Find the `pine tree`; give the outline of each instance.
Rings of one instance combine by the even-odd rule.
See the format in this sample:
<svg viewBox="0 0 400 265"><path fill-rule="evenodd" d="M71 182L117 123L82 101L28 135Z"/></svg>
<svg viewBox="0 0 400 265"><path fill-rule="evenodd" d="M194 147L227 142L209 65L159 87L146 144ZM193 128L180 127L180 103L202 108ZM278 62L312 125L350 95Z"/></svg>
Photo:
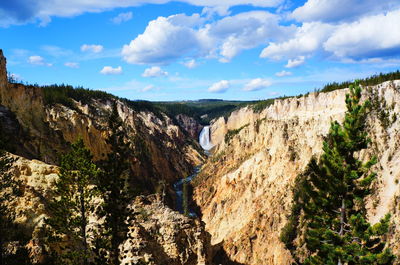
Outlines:
<svg viewBox="0 0 400 265"><path fill-rule="evenodd" d="M128 215L128 211L127 206L133 197L133 193L129 186L130 167L128 161L130 153L129 148L129 143L125 143L124 139L123 124L118 114L116 103L114 103L111 114L108 121L108 125L111 132L107 141L112 151L107 155L107 159L100 163L104 173L100 175L98 185L102 195L104 202L99 213L100 217L104 217L105 222L103 234L98 241L98 248L106 249L109 255L109 264L117 265L120 264L119 259L120 252L119 245L125 240L128 229L126 222ZM105 256L100 254L99 256Z"/></svg>
<svg viewBox="0 0 400 265"><path fill-rule="evenodd" d="M308 255L303 264L323 265L344 264L392 264L394 259L390 249L385 247L384 236L388 230L390 215L386 215L379 223L372 225L367 221L365 203L365 197L371 193L370 187L377 174L371 171L371 167L376 163L376 156L364 163L357 158L357 154L368 146L370 142L366 132L366 114L370 104L368 101L360 104L361 92L361 87L357 83L350 86L350 94L346 94L346 102L347 110L343 124L333 122L326 140L323 144L323 153L319 161L313 158L297 183L294 194L294 203L288 224L284 229L281 237L285 242L287 247L293 251L294 245L292 239L303 232ZM301 212L304 216L299 218Z"/></svg>
<svg viewBox="0 0 400 265"><path fill-rule="evenodd" d="M88 265L91 258L89 243L88 227L89 223L89 215L94 213L94 209L93 200L96 195L96 190L94 184L100 169L92 162L92 156L89 150L85 147L83 140L79 140L71 145L71 151L61 158L59 179L55 188L55 197L49 205L50 216L46 221L50 228L50 241L60 246L65 246L69 249L60 253L53 252L58 263L75 265L79 264Z"/></svg>

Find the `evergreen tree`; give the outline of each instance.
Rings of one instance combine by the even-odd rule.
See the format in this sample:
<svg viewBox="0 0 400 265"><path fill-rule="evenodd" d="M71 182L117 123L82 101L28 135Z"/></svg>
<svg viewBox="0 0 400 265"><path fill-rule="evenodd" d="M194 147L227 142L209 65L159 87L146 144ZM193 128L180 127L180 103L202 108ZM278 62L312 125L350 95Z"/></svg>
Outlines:
<svg viewBox="0 0 400 265"><path fill-rule="evenodd" d="M89 264L91 257L88 232L89 216L93 211L93 201L96 191L94 183L100 171L92 161L92 156L90 152L85 146L83 140L79 140L71 145L71 151L61 158L59 179L55 188L55 197L49 206L50 212L50 216L46 221L51 228L50 241L61 246L65 245L69 250L59 253L54 253L56 261L61 264L69 264L74 265L81 264L85 265Z"/></svg>
<svg viewBox="0 0 400 265"><path fill-rule="evenodd" d="M307 169L297 182L294 192L294 203L288 224L284 229L281 236L287 247L295 254L293 240L299 234L303 233L308 254L303 264L323 265L344 264L392 264L394 257L389 248L385 248L384 236L388 230L390 215L386 215L379 223L372 225L366 219L365 198L371 191L370 186L377 175L370 169L376 162L376 156L364 163L356 158L359 151L366 148L370 142L365 129L366 113L370 104L368 101L360 104L361 92L361 87L357 84L350 86L350 94L346 94L346 101L347 111L342 125L336 121L332 123L327 139L323 144L323 154L318 162L314 157L310 162ZM298 218L300 214L304 214L302 218Z"/></svg>
<svg viewBox="0 0 400 265"><path fill-rule="evenodd" d="M106 249L109 257L108 263L115 265L120 264L119 259L120 252L119 245L125 240L128 229L126 222L128 215L127 206L133 197L133 193L129 186L128 180L130 175L129 159L130 153L129 148L129 143L125 143L124 139L123 124L118 114L116 103L114 102L111 114L108 121L108 125L111 132L107 140L107 142L111 148L111 152L107 155L107 159L100 163L104 173L100 176L98 185L102 195L104 202L99 213L100 217L104 217L104 229L103 233L97 242L98 252L102 249ZM100 254L99 257L100 259L105 254Z"/></svg>

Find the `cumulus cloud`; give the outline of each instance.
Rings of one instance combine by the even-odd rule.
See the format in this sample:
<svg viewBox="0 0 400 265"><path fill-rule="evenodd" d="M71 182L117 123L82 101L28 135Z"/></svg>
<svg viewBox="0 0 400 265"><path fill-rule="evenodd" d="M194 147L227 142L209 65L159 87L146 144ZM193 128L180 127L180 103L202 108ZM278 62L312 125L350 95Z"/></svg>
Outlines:
<svg viewBox="0 0 400 265"><path fill-rule="evenodd" d="M45 23L49 22L53 16L62 17L70 17L80 15L87 12L99 12L116 8L122 8L138 6L148 4L164 4L173 1L171 0L126 0L122 1L108 0L67 1L63 0L38 0L34 1L28 0L14 0L10 1L0 1L0 26L8 26L14 24L18 24L40 20ZM216 8L223 7L229 7L237 5L251 5L259 7L274 7L279 5L284 0L221 0L217 1L213 0L177 0L180 2L187 3L195 6Z"/></svg>
<svg viewBox="0 0 400 265"><path fill-rule="evenodd" d="M369 0L308 0L304 5L295 9L292 14L291 17L299 21L305 22L318 21L327 22L350 21L366 15L372 15L389 11L400 7L400 2L397 0L387 0L383 1Z"/></svg>
<svg viewBox="0 0 400 265"><path fill-rule="evenodd" d="M318 54L324 57L335 55L333 56L342 61L364 61L371 58L381 58L400 55L400 31L397 29L400 22L400 8L383 14L365 16L354 22L345 22L332 24L319 22L307 22L298 27L294 36L283 42L271 42L260 54L260 58L269 58L275 60L280 60L284 59L289 60L287 67L293 67L303 63L305 58Z"/></svg>
<svg viewBox="0 0 400 265"><path fill-rule="evenodd" d="M99 53L103 50L103 46L101 45L93 45L83 44L80 49L82 50L80 51L86 52Z"/></svg>
<svg viewBox="0 0 400 265"><path fill-rule="evenodd" d="M274 74L279 77L283 77L292 75L292 72L287 71L283 70Z"/></svg>
<svg viewBox="0 0 400 265"><path fill-rule="evenodd" d="M142 75L144 77L156 77L167 76L168 74L168 72L164 71L159 67L158 66L154 66L146 69L145 70Z"/></svg>
<svg viewBox="0 0 400 265"><path fill-rule="evenodd" d="M285 66L287 68L294 68L299 66L305 63L305 57L303 56L299 56L298 58L294 59L289 59L288 62Z"/></svg>
<svg viewBox="0 0 400 265"><path fill-rule="evenodd" d="M178 22L174 24L174 19L177 16L184 17L184 15L174 15L176 16L164 17L160 17L155 20L150 21L143 34L141 34L131 41L129 45L123 45L122 54L124 60L129 63L144 64L155 64L153 63L163 64L168 63L181 56L189 52L199 46L195 31L190 27L182 25ZM194 15L193 19L195 20L201 17Z"/></svg>
<svg viewBox="0 0 400 265"><path fill-rule="evenodd" d="M227 16L231 13L229 9L229 6L218 6L210 7L206 6L208 7L204 7L202 11L202 15L204 15L209 18L210 18L215 15L223 16Z"/></svg>
<svg viewBox="0 0 400 265"><path fill-rule="evenodd" d="M53 65L51 63L47 63L43 57L36 55L32 56L31 55L28 59L28 63L33 64L31 65L47 66L49 67Z"/></svg>
<svg viewBox="0 0 400 265"><path fill-rule="evenodd" d="M127 12L125 13L121 13L119 14L115 17L111 19L112 23L116 24L120 24L124 22L126 22L132 19L133 17L133 13L131 12Z"/></svg>
<svg viewBox="0 0 400 265"><path fill-rule="evenodd" d="M256 78L247 83L243 88L244 91L255 91L263 89L272 85L272 82L266 79L258 78Z"/></svg>
<svg viewBox="0 0 400 265"><path fill-rule="evenodd" d="M211 85L208 89L209 92L220 93L226 92L230 86L230 85L229 81L225 80L221 80L221 81L215 83Z"/></svg>
<svg viewBox="0 0 400 265"><path fill-rule="evenodd" d="M198 66L198 62L197 64L196 60L192 59L191 60L181 63L186 67L190 69L192 69Z"/></svg>
<svg viewBox="0 0 400 265"><path fill-rule="evenodd" d="M64 64L66 67L73 68L79 68L79 63L73 62L67 62Z"/></svg>
<svg viewBox="0 0 400 265"><path fill-rule="evenodd" d="M100 72L101 74L106 75L115 75L122 74L122 68L123 67L119 66L115 68L114 68L110 66L104 66L102 70Z"/></svg>
<svg viewBox="0 0 400 265"><path fill-rule="evenodd" d="M321 48L321 46L335 28L335 26L318 22L314 22L310 23L305 23L300 27L296 31L294 37L287 40L283 42L278 43L272 42L261 52L260 57L263 58L268 58L276 60L287 59L293 59L294 57L301 56L310 55Z"/></svg>
<svg viewBox="0 0 400 265"><path fill-rule="evenodd" d="M394 55L400 55L400 32L399 28L400 22L400 9L384 14L371 16L363 18L359 21L340 25L325 42L323 46L325 50L333 53L338 57L345 57L357 59L389 56Z"/></svg>
<svg viewBox="0 0 400 265"><path fill-rule="evenodd" d="M279 26L279 16L263 11L252 11L238 14L234 16L226 17L209 26L208 30L210 37L216 40L220 43L219 50L219 54L222 56L220 61L227 62L244 50L251 49L274 40L279 40L293 33L294 27L289 27Z"/></svg>
<svg viewBox="0 0 400 265"><path fill-rule="evenodd" d="M219 58L221 62L227 62L244 50L253 48L263 44L267 44L270 40L275 39L279 40L290 34L295 30L295 26L279 26L279 16L263 11L252 11L238 14L233 16L229 16L212 23L206 23L205 18L196 13L191 16L180 14L167 17L158 17L156 20L150 21L144 32L131 41L129 45L124 45L122 51L123 59L129 63L142 64L164 64L169 63L185 55Z"/></svg>

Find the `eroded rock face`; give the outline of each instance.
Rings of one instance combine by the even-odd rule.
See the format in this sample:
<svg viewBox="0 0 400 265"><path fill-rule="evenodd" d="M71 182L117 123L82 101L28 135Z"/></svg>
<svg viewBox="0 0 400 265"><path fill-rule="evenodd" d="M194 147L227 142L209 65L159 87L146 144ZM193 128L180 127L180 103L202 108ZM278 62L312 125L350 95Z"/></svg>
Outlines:
<svg viewBox="0 0 400 265"><path fill-rule="evenodd" d="M305 97L280 100L260 113L255 113L249 108L242 109L232 114L226 122L220 118L212 124L212 139L218 146L200 174L195 191L195 199L202 212L202 219L206 225L206 230L210 233L213 245L221 244L230 259L241 264L261 264L276 265L291 264L291 256L279 239L280 232L285 223L291 207L291 188L297 175L302 172L312 156L321 154L323 137L328 133L331 121L335 120L342 121L346 110L345 103L346 90L338 90L329 93L311 94ZM392 220L394 224L389 237L390 244L396 254L400 254L398 243L400 239L399 209L396 205L399 200L400 158L400 121L396 118L400 113L400 81L386 83L366 90L364 97L369 98L375 106L368 119L368 129L373 143L367 151L360 153L361 157L367 158L374 152L380 159L375 168L378 173L374 195L369 200L370 221L376 222L388 212L394 214ZM228 143L223 140L227 131L243 127Z"/></svg>
<svg viewBox="0 0 400 265"><path fill-rule="evenodd" d="M45 222L45 218L49 215L46 207L47 203L54 197L54 185L58 177L58 167L46 164L37 160L30 160L16 156L12 156L15 160L12 171L14 179L19 182L19 186L20 194L12 199L6 206L10 208L14 215L14 220L17 225L18 232L29 240L26 242L15 242L18 250L23 248L27 250L30 261L34 264L40 264L44 262L46 258L46 253L44 245L42 241Z"/></svg>
<svg viewBox="0 0 400 265"><path fill-rule="evenodd" d="M164 264L177 265L203 265L210 264L210 243L209 235L205 232L204 227L198 220L188 218L170 209L158 201L142 197L139 197L131 207L132 217L129 222L129 227L128 238L121 246L121 265L133 265L140 261L152 265Z"/></svg>
<svg viewBox="0 0 400 265"><path fill-rule="evenodd" d="M205 265L210 264L210 236L205 232L204 225L198 220L188 218L172 210L163 204L153 195L147 197L143 196L137 197L135 201L130 204L130 215L127 221L130 225L127 239L121 246L121 264L135 264L139 261L143 261L149 264L194 265ZM41 264L46 261L46 243L44 238L45 220L49 213L46 206L54 197L54 186L58 178L59 168L36 160L29 160L21 157L13 156L15 160L13 168L13 178L20 182L20 189L21 193L6 205L12 209L15 216L14 220L26 238L30 238L27 242L17 241L8 243L7 248L16 253L19 249L26 249L29 257L33 264ZM91 216L91 223L96 224L100 222L95 216Z"/></svg>
<svg viewBox="0 0 400 265"><path fill-rule="evenodd" d="M193 139L198 140L199 135L203 127L202 125L193 118L183 114L179 114L175 116L175 117L177 121L180 125Z"/></svg>

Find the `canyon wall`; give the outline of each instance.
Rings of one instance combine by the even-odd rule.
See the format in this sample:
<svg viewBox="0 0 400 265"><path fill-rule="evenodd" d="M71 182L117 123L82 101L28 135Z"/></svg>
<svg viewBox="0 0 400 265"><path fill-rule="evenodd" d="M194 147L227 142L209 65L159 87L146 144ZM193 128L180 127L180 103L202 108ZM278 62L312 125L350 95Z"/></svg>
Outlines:
<svg viewBox="0 0 400 265"><path fill-rule="evenodd" d="M345 96L347 89L325 93L312 93L303 97L278 100L260 113L256 113L249 107L234 112L226 121L222 118L214 121L211 127L213 143L217 145L212 155L204 166L196 182L194 198L201 210L202 218L206 225L206 229L211 235L211 244L220 246L227 256L226 265L230 260L238 264L259 264L278 265L291 264L292 260L290 253L279 240L280 231L285 224L291 207L291 188L298 174L303 171L312 156L321 154L323 138L327 135L331 122L335 120L342 121L345 111ZM392 212L392 224L388 241L396 254L400 255L400 217L400 209L396 206L399 199L400 161L400 122L397 118L400 114L400 80L365 89L363 97L371 100L373 107L368 118L368 131L373 141L368 150L361 153L361 157L366 158L373 154L378 155L379 161L374 169L379 173L374 188L374 193L369 199L369 217L372 222L376 222L388 212Z"/></svg>
<svg viewBox="0 0 400 265"><path fill-rule="evenodd" d="M160 112L155 112L139 107L133 102L124 101L111 96L106 99L93 97L85 103L73 100L72 105L54 104L47 104L44 90L40 87L20 84L8 83L5 59L0 49L0 126L1 140L6 142L8 151L12 151L15 161L12 168L12 175L19 185L18 194L13 194L6 205L13 214L13 230L7 232L18 234L18 241L6 243L6 253L23 252L33 264L43 264L46 260L47 246L45 242L45 219L49 213L48 204L54 197L54 186L58 178L59 169L57 165L60 156L69 150L68 144L81 138L92 153L96 161L104 159L111 148L106 141L111 132L108 122L114 104L122 124L119 128L124 136L124 142L130 151L129 158L132 175L131 181L143 194L130 204L131 215L127 221L129 225L128 239L120 246L122 250L121 264L135 264L139 261L146 264L197 265L209 264L210 256L209 236L204 230L203 224L197 220L190 219L168 208L174 206L175 191L172 184L192 172L194 166L203 163L204 159L200 146L173 119ZM162 187L165 191L162 204L160 197L153 194ZM102 222L92 215L91 224Z"/></svg>
<svg viewBox="0 0 400 265"><path fill-rule="evenodd" d="M105 158L110 149L106 141L111 132L108 126L108 120L114 103L117 107L117 112L123 123L122 130L124 134L125 141L131 152L130 158L132 170L135 174L137 183L148 192L153 192L161 182L170 184L191 173L194 166L200 164L204 159L199 146L174 120L163 113L156 113L136 105L132 102L123 101L111 96L104 98L98 98L94 95L84 102L73 100L72 105L67 106L60 104L47 104L45 91L40 87L20 84L8 83L6 76L6 60L1 52L0 57L0 104L8 111L15 115L16 123L15 127L20 127L22 136L14 140L15 154L31 159L37 159L50 164L57 164L60 155L68 151L68 144L82 138L96 160L100 160ZM168 191L172 198L174 193L171 187Z"/></svg>

